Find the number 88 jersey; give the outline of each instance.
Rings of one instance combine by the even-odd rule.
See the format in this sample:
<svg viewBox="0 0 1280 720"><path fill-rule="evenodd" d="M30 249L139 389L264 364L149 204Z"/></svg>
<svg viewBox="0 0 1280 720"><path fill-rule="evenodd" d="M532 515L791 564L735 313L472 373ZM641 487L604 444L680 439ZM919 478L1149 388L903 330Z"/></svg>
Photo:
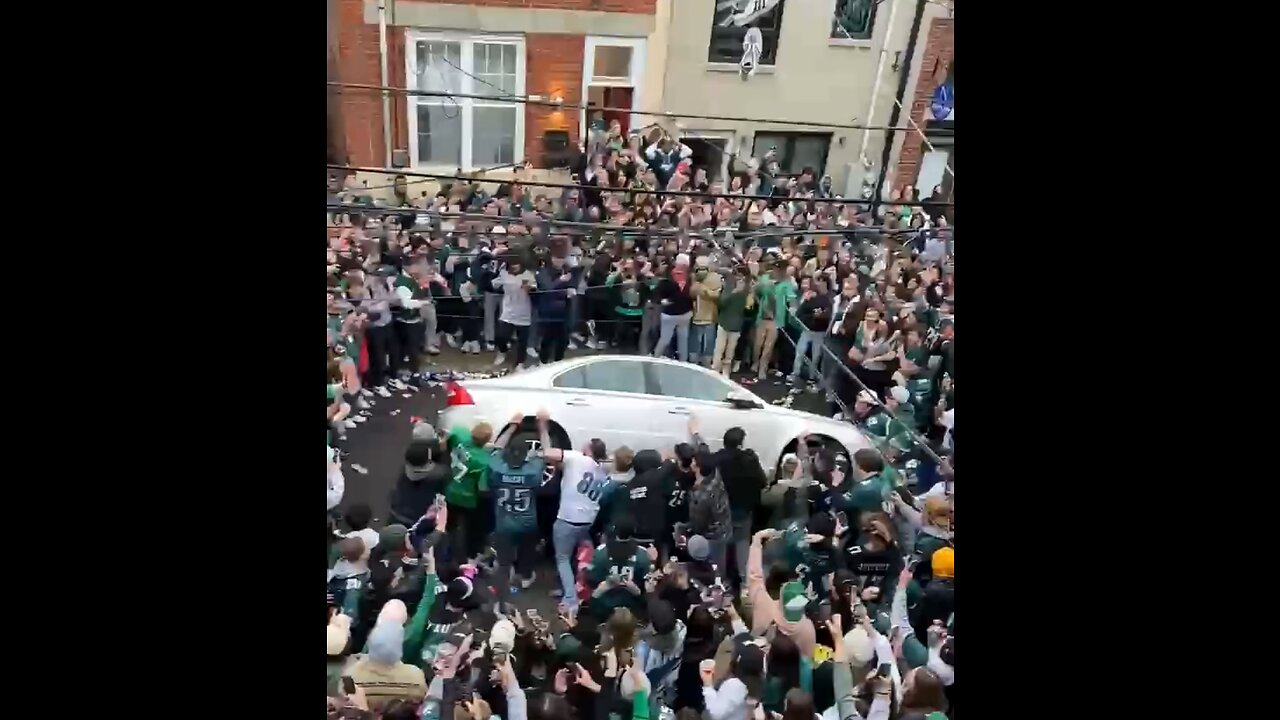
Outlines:
<svg viewBox="0 0 1280 720"><path fill-rule="evenodd" d="M611 486L611 480L605 468L589 457L577 451L564 451L563 468L558 518L570 523L581 524L588 524L594 521L599 511L601 502Z"/></svg>

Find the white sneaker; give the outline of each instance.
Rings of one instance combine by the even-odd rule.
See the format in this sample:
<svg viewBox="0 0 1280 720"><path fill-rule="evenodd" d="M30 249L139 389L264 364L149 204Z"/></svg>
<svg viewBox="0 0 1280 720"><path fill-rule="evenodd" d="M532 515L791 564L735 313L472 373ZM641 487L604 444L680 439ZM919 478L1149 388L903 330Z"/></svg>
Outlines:
<svg viewBox="0 0 1280 720"><path fill-rule="evenodd" d="M365 398L369 398L373 395L372 391L368 388L360 388L359 395Z"/></svg>
<svg viewBox="0 0 1280 720"><path fill-rule="evenodd" d="M367 400L362 396L358 396L355 403L355 407L360 410L368 410L371 406L368 400Z"/></svg>
<svg viewBox="0 0 1280 720"><path fill-rule="evenodd" d="M587 339L584 344L586 348L593 350L597 349L597 342L593 339Z"/></svg>
<svg viewBox="0 0 1280 720"><path fill-rule="evenodd" d="M575 341L571 340L567 345L567 350L575 350L579 349L579 345Z"/></svg>
<svg viewBox="0 0 1280 720"><path fill-rule="evenodd" d="M440 351L439 347L435 346L429 346L426 348L426 352L431 355L439 355Z"/></svg>
<svg viewBox="0 0 1280 720"><path fill-rule="evenodd" d="M499 366L504 365L506 361L505 354L501 353L497 353L495 359L493 363L494 366Z"/></svg>
<svg viewBox="0 0 1280 720"><path fill-rule="evenodd" d="M576 341L580 343L585 342L586 338L580 333L573 333L571 336L571 340Z"/></svg>
<svg viewBox="0 0 1280 720"><path fill-rule="evenodd" d="M838 412L834 414L833 413L832 418L834 420L843 420L844 416L842 412Z"/></svg>
<svg viewBox="0 0 1280 720"><path fill-rule="evenodd" d="M531 588L534 584L537 576L535 571L531 571L530 577L526 578L522 578L520 583L522 589L527 590Z"/></svg>
<svg viewBox="0 0 1280 720"><path fill-rule="evenodd" d="M391 394L389 390L384 386L378 386L373 390L376 394L383 398L390 398Z"/></svg>
<svg viewBox="0 0 1280 720"><path fill-rule="evenodd" d="M732 364L732 373L736 373L740 371L741 361L735 360Z"/></svg>
<svg viewBox="0 0 1280 720"><path fill-rule="evenodd" d="M355 423L360 424L366 421L367 419L366 417L358 415L354 415L356 416L351 416L350 421Z"/></svg>
<svg viewBox="0 0 1280 720"><path fill-rule="evenodd" d="M496 351L496 347L495 343L486 341L484 348L486 352L492 352Z"/></svg>
<svg viewBox="0 0 1280 720"><path fill-rule="evenodd" d="M527 355L531 358L536 360L540 360L537 350L533 348L529 348Z"/></svg>
<svg viewBox="0 0 1280 720"><path fill-rule="evenodd" d="M454 335L448 334L444 334L444 338L447 345L452 348L455 349L459 348L459 343L457 339Z"/></svg>
<svg viewBox="0 0 1280 720"><path fill-rule="evenodd" d="M352 419L349 418L343 422L343 427L348 430L354 429L357 427L357 423Z"/></svg>
<svg viewBox="0 0 1280 720"><path fill-rule="evenodd" d="M394 389L402 391L406 389L405 383L397 378L389 380L387 384L391 386Z"/></svg>

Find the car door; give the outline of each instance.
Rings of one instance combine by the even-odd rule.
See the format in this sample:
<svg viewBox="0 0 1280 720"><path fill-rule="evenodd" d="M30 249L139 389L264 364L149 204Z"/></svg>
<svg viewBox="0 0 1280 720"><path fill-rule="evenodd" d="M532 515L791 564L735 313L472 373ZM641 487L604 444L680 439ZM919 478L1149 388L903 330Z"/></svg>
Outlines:
<svg viewBox="0 0 1280 720"><path fill-rule="evenodd" d="M552 386L558 389L553 417L567 430L576 449L593 437L603 440L610 452L624 444L634 450L661 447L648 418L663 411L661 399L649 394L645 375L639 362L632 358L598 358L567 369L552 379Z"/></svg>
<svg viewBox="0 0 1280 720"><path fill-rule="evenodd" d="M695 365L651 362L647 366L650 388L663 397L665 408L656 418L664 448L689 440L688 425L691 414L697 416L700 433L713 451L723 447L723 435L730 427L739 426L747 432L749 446L752 437L764 437L768 424L766 410L736 409L725 401L730 393L739 391L738 387L718 374Z"/></svg>

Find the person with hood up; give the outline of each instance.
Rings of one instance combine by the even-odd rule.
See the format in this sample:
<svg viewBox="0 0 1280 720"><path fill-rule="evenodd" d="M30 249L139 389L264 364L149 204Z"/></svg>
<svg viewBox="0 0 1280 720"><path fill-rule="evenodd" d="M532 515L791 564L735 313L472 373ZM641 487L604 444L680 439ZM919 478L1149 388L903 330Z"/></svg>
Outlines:
<svg viewBox="0 0 1280 720"><path fill-rule="evenodd" d="M624 607L636 612L644 605L644 596L641 588L652 567L652 557L631 538L635 526L631 515L625 514L615 519L612 533L606 543L597 548L587 573L587 581L592 590L590 608L593 616L599 619L610 618L616 609Z"/></svg>
<svg viewBox="0 0 1280 720"><path fill-rule="evenodd" d="M748 548L752 535L752 519L761 501L761 494L767 488L768 482L758 457L754 451L745 449L746 432L740 427L732 427L726 431L723 437L723 448L715 453L714 463L716 470L726 489L732 516L732 539L739 582L746 577ZM695 438L695 444L703 444L697 432L697 418L691 416L690 429Z"/></svg>
<svg viewBox="0 0 1280 720"><path fill-rule="evenodd" d="M413 546L408 527L398 524L392 524L383 528L380 534L380 541L370 563L371 578L369 600L371 612L378 612L389 602L400 602L406 605L410 613L416 608L420 598L424 575L417 549Z"/></svg>
<svg viewBox="0 0 1280 720"><path fill-rule="evenodd" d="M363 689L368 699L370 711L378 713L392 700L398 698L414 703L421 702L426 695L427 687L423 670L400 661L405 634L402 618L389 616L380 620L369 635L368 653L353 664L349 673L357 686Z"/></svg>
<svg viewBox="0 0 1280 720"><path fill-rule="evenodd" d="M766 540L782 538L782 531L774 529L766 529L758 532L753 536L748 555L747 581L749 598L752 608L752 633L763 634L770 625L776 623L779 632L791 638L805 657L812 657L816 643L816 630L812 621L805 615L809 600L800 582L794 581L783 584L777 598L770 596L766 588L763 566L763 545Z"/></svg>
<svg viewBox="0 0 1280 720"><path fill-rule="evenodd" d="M625 536L639 545L648 546L654 545L663 532L666 519L664 488L667 478L667 470L663 467L662 456L656 450L642 450L636 454L632 465L635 475L633 479L614 490L611 506L611 516L616 525L617 519L624 516L630 518L630 534ZM618 534L615 527L613 534Z"/></svg>
<svg viewBox="0 0 1280 720"><path fill-rule="evenodd" d="M660 706L671 706L675 699L677 678L680 671L687 629L684 623L677 617L671 604L659 599L651 599L648 603L649 625L642 633L634 654L636 663L647 677L651 690L651 698Z"/></svg>
<svg viewBox="0 0 1280 720"><path fill-rule="evenodd" d="M443 493L450 478L450 466L442 441L431 424L419 421L413 428L410 444L405 453L405 465L390 498L390 520L408 527L415 524L435 501L437 495Z"/></svg>

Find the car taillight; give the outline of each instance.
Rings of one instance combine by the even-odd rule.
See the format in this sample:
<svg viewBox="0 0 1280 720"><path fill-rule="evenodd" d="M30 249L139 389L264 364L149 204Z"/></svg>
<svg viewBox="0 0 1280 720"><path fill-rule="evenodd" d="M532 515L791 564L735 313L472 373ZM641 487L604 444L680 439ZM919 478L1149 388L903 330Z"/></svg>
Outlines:
<svg viewBox="0 0 1280 720"><path fill-rule="evenodd" d="M464 387L457 383L451 381L446 385L447 391L446 406L474 405L474 401L470 394Z"/></svg>

